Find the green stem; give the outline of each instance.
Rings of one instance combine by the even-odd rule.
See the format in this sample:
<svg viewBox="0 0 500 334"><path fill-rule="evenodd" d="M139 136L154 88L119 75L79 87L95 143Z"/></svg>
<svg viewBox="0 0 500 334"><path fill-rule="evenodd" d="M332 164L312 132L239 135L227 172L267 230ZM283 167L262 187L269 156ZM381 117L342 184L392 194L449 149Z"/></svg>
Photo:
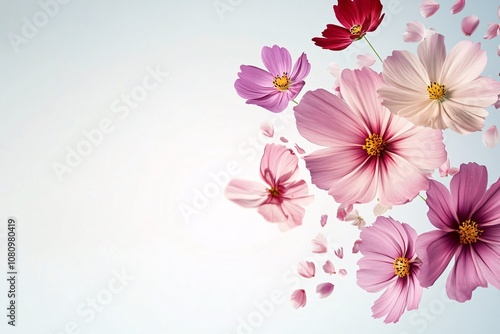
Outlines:
<svg viewBox="0 0 500 334"><path fill-rule="evenodd" d="M419 196L422 200L426 201L426 200L423 196L419 194Z"/></svg>
<svg viewBox="0 0 500 334"><path fill-rule="evenodd" d="M364 36L363 37L374 52L380 61L383 62L383 61L380 56L369 41L366 36L366 35Z"/></svg>
<svg viewBox="0 0 500 334"><path fill-rule="evenodd" d="M299 103L294 100L291 101L298 105L298 104Z"/></svg>

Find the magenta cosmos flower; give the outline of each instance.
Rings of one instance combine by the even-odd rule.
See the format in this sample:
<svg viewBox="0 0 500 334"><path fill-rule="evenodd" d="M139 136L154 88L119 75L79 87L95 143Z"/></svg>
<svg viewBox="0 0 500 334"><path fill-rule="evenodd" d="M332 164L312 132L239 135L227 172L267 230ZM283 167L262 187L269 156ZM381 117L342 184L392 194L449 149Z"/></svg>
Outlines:
<svg viewBox="0 0 500 334"><path fill-rule="evenodd" d="M290 101L297 97L305 83L304 78L309 74L310 66L305 53L300 56L292 69L291 57L288 50L275 45L272 47L263 47L261 54L262 60L268 71L253 66L245 65L241 65L238 75L239 79L236 80L234 85L238 95L247 100L246 104L255 104L273 112L282 112L287 106Z"/></svg>
<svg viewBox="0 0 500 334"><path fill-rule="evenodd" d="M385 14L380 15L383 7L379 0L339 0L338 5L334 5L333 9L336 17L342 26L328 24L326 29L322 33L322 37L316 37L312 39L316 45L326 49L337 51L347 48L352 42L361 38L368 32L375 31L382 21Z"/></svg>
<svg viewBox="0 0 500 334"><path fill-rule="evenodd" d="M395 51L383 62L383 77L387 85L378 91L383 100L383 104L393 113L406 118L417 125L440 129L450 128L459 133L468 133L480 130L488 113L485 108L495 103L500 92L500 83L490 78L479 76L487 64L487 57L485 51L480 49L480 44L469 41L463 41L458 43L446 57L444 36L439 34L432 34L424 39L418 46L418 57L407 51Z"/></svg>
<svg viewBox="0 0 500 334"><path fill-rule="evenodd" d="M226 189L226 197L232 201L244 207L251 208L258 208L258 212L268 221L278 223L280 230L285 231L298 226L302 224L302 220L305 213L303 206L309 204L314 196L308 194L308 188L305 180L297 180L298 172L298 159L293 151L281 145L267 144L265 148L260 167L260 174L262 179L267 183L267 187L257 182L236 179L229 182Z"/></svg>
<svg viewBox="0 0 500 334"><path fill-rule="evenodd" d="M430 181L430 188L427 192L428 217L430 221L438 230L424 233L418 237L416 246L418 254L423 263L419 277L420 282L423 287L430 287L442 273L454 256L455 262L446 283L446 290L449 298L462 302L471 299L473 290L477 287L487 287L488 282L500 290L500 178L487 190L488 175L486 167L473 163L461 165L459 172L453 176L450 185L450 191L437 181Z"/></svg>
<svg viewBox="0 0 500 334"><path fill-rule="evenodd" d="M340 89L343 100L325 90L310 91L305 94L299 105L294 107L297 127L303 137L316 144L329 147L317 151L305 157L306 166L310 171L313 183L320 188L328 191L338 203L368 203L378 194L381 205L387 206L406 203L414 198L422 190L428 189L428 179L426 175L442 165L446 159L446 153L443 141L442 131L417 126L406 120L390 113L386 108L382 106L376 92L382 84L381 76L369 68L365 67L359 70L343 70L340 79Z"/></svg>
<svg viewBox="0 0 500 334"><path fill-rule="evenodd" d="M386 289L384 293L376 300L372 308L374 318L386 317L384 323L398 322L405 309L410 310L417 309L422 296L422 289L417 278L421 263L415 252L415 242L417 235L414 229L406 223L402 224L390 218L378 217L373 225L365 228L361 231L359 249L363 256L358 262L359 269L357 273L357 284L368 292L374 293Z"/></svg>

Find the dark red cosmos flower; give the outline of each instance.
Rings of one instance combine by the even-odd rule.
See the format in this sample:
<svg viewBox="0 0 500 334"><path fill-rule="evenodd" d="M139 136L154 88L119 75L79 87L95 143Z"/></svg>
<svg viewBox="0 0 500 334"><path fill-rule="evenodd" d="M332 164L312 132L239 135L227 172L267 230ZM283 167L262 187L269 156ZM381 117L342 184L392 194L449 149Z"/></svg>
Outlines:
<svg viewBox="0 0 500 334"><path fill-rule="evenodd" d="M363 37L368 32L374 31L380 24L383 19L385 14L380 15L383 7L380 0L338 0L338 5L334 5L333 9L338 20L343 26L328 24L326 29L322 33L323 37L316 37L312 39L316 45L326 49L338 51L346 48L354 41Z"/></svg>

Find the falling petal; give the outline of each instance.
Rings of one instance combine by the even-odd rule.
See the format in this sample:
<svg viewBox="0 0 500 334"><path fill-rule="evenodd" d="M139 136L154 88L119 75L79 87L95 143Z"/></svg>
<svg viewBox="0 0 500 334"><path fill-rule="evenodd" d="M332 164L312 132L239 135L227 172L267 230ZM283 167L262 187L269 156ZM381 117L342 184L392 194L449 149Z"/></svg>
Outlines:
<svg viewBox="0 0 500 334"><path fill-rule="evenodd" d="M416 21L411 21L413 22L408 22L407 25L406 29L403 35L403 40L406 42L419 42L423 40L426 34L426 30L425 25L421 23Z"/></svg>
<svg viewBox="0 0 500 334"><path fill-rule="evenodd" d="M345 221L345 220L347 216L353 209L353 205L352 204L348 204L342 203L344 204L340 204L337 210L337 219L342 220L340 221Z"/></svg>
<svg viewBox="0 0 500 334"><path fill-rule="evenodd" d="M499 140L499 135L497 127L493 125L483 132L483 143L487 148L491 148L497 145Z"/></svg>
<svg viewBox="0 0 500 334"><path fill-rule="evenodd" d="M346 216L345 221L347 222L351 222L351 225L356 226L357 226L360 231L365 225L366 227L366 223L364 220L359 214L357 210L354 210Z"/></svg>
<svg viewBox="0 0 500 334"><path fill-rule="evenodd" d="M293 307L297 309L305 306L307 301L306 298L306 294L304 289L298 289L293 292L291 296L291 300Z"/></svg>
<svg viewBox="0 0 500 334"><path fill-rule="evenodd" d="M284 143L288 143L288 140L284 137L280 137L280 141Z"/></svg>
<svg viewBox="0 0 500 334"><path fill-rule="evenodd" d="M454 4L451 9L451 14L456 14L460 12L464 9L465 5L465 0L457 0Z"/></svg>
<svg viewBox="0 0 500 334"><path fill-rule="evenodd" d="M333 62L331 62L328 67L329 72L336 78L339 78L340 76L341 70L339 65Z"/></svg>
<svg viewBox="0 0 500 334"><path fill-rule="evenodd" d="M327 241L323 234L319 233L317 237L316 238L312 240L313 246L313 253L326 253L327 251Z"/></svg>
<svg viewBox="0 0 500 334"><path fill-rule="evenodd" d="M328 219L328 215L327 214L323 214L320 219L320 223L323 228L326 224Z"/></svg>
<svg viewBox="0 0 500 334"><path fill-rule="evenodd" d="M327 282L325 283L317 284L316 291L320 296L320 298L325 298L327 297L333 292L334 286L332 283Z"/></svg>
<svg viewBox="0 0 500 334"><path fill-rule="evenodd" d="M339 275L343 277L347 276L347 272L346 269L340 269L339 271Z"/></svg>
<svg viewBox="0 0 500 334"><path fill-rule="evenodd" d="M359 252L359 247L361 243L361 239L359 239L355 241L352 249L352 253L355 254Z"/></svg>
<svg viewBox="0 0 500 334"><path fill-rule="evenodd" d="M297 145L299 144L295 144L295 148L298 154L304 154L306 153L305 150L304 150L299 146Z"/></svg>
<svg viewBox="0 0 500 334"><path fill-rule="evenodd" d="M332 275L332 274L336 274L335 268L333 264L330 260L327 260L323 266L322 267L325 273Z"/></svg>
<svg viewBox="0 0 500 334"><path fill-rule="evenodd" d="M478 17L473 15L469 15L471 16L464 17L461 25L463 33L467 36L469 36L475 31L478 26L480 21Z"/></svg>
<svg viewBox="0 0 500 334"><path fill-rule="evenodd" d="M421 15L425 18L427 18L435 14L439 8L440 6L439 4L432 0L423 0L420 5L420 11Z"/></svg>
<svg viewBox="0 0 500 334"><path fill-rule="evenodd" d="M274 128L272 124L273 123L267 122L263 122L260 127L261 130L264 135L270 138L272 138L274 134Z"/></svg>
<svg viewBox="0 0 500 334"><path fill-rule="evenodd" d="M496 37L500 32L500 24L492 23L491 22L488 26L488 28L486 34L482 37L485 39L492 39Z"/></svg>
<svg viewBox="0 0 500 334"><path fill-rule="evenodd" d="M302 261L304 262L299 263L297 270L299 274L300 275L306 278L311 278L315 276L315 264L312 262L306 261Z"/></svg>
<svg viewBox="0 0 500 334"><path fill-rule="evenodd" d="M392 206L384 206L379 203L381 202L378 202L375 206L373 210L373 212L375 216L379 216L383 214L388 210L392 209Z"/></svg>
<svg viewBox="0 0 500 334"><path fill-rule="evenodd" d="M376 61L376 60L372 55L368 54L363 54L365 55L359 55L358 54L356 63L359 68L364 67L369 67L373 65Z"/></svg>
<svg viewBox="0 0 500 334"><path fill-rule="evenodd" d="M344 255L343 248L344 247L340 247L340 248L334 251L334 254L341 259L342 259Z"/></svg>

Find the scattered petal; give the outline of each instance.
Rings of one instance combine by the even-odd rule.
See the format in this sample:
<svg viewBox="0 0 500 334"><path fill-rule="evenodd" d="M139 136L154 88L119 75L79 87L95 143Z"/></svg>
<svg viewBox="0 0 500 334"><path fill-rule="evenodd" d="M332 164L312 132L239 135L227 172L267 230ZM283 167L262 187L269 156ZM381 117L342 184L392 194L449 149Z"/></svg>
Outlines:
<svg viewBox="0 0 500 334"><path fill-rule="evenodd" d="M262 133L266 136L270 138L272 138L274 134L274 128L272 123L268 122L263 122L260 127Z"/></svg>
<svg viewBox="0 0 500 334"><path fill-rule="evenodd" d="M359 239L355 241L352 249L352 253L355 254L359 252L359 247L361 243L361 239Z"/></svg>
<svg viewBox="0 0 500 334"><path fill-rule="evenodd" d="M336 63L332 62L330 63L329 64L328 69L329 71L336 79L340 77L341 70L339 65Z"/></svg>
<svg viewBox="0 0 500 334"><path fill-rule="evenodd" d="M344 255L343 248L344 247L340 247L340 248L334 251L334 254L341 259L342 259Z"/></svg>
<svg viewBox="0 0 500 334"><path fill-rule="evenodd" d="M478 17L474 15L469 15L471 16L464 17L461 25L463 33L467 36L469 36L475 31L478 26L480 21Z"/></svg>
<svg viewBox="0 0 500 334"><path fill-rule="evenodd" d="M496 37L497 37L500 32L500 24L493 23L489 23L491 24L488 24L488 28L486 34L482 37L485 39L492 39Z"/></svg>
<svg viewBox="0 0 500 334"><path fill-rule="evenodd" d="M284 137L280 137L280 141L284 143L288 143L288 140Z"/></svg>
<svg viewBox="0 0 500 334"><path fill-rule="evenodd" d="M299 274L300 275L306 278L311 278L315 276L315 264L312 262L306 261L302 261L304 262L299 263L297 270Z"/></svg>
<svg viewBox="0 0 500 334"><path fill-rule="evenodd" d="M303 149L295 143L295 148L298 154L304 154L306 153L304 149Z"/></svg>
<svg viewBox="0 0 500 334"><path fill-rule="evenodd" d="M413 21L412 22L408 22L407 25L406 29L403 35L403 40L406 42L419 42L423 40L426 34L426 30L425 26L421 22Z"/></svg>
<svg viewBox="0 0 500 334"><path fill-rule="evenodd" d="M333 291L334 290L334 286L332 283L326 282L327 283L322 283L317 285L316 290L316 292L320 294L320 298L325 298L329 296Z"/></svg>
<svg viewBox="0 0 500 334"><path fill-rule="evenodd" d="M440 5L434 1L432 0L423 0L420 5L420 11L421 15L425 18L427 18L435 14L440 7Z"/></svg>
<svg viewBox="0 0 500 334"><path fill-rule="evenodd" d="M375 216L379 216L383 214L388 210L392 209L392 206L383 206L379 201L375 206L373 210L373 212Z"/></svg>
<svg viewBox="0 0 500 334"><path fill-rule="evenodd" d="M448 158L445 163L439 168L439 172L441 177L453 176L454 175L458 172L459 169L455 167L451 167L450 169L450 162Z"/></svg>
<svg viewBox="0 0 500 334"><path fill-rule="evenodd" d="M336 274L335 268L333 264L330 260L327 260L323 266L322 267L325 273L332 275L332 274Z"/></svg>
<svg viewBox="0 0 500 334"><path fill-rule="evenodd" d="M319 233L317 237L316 238L312 240L313 246L313 253L326 253L327 251L327 241L324 235L320 233Z"/></svg>
<svg viewBox="0 0 500 334"><path fill-rule="evenodd" d="M323 214L320 219L320 223L323 228L326 224L328 219L328 215L327 214Z"/></svg>
<svg viewBox="0 0 500 334"><path fill-rule="evenodd" d="M368 54L363 54L365 55L359 55L358 54L356 63L359 68L365 67L369 67L373 65L376 61L376 60L372 55Z"/></svg>
<svg viewBox="0 0 500 334"><path fill-rule="evenodd" d="M451 9L451 14L456 14L460 12L464 9L465 5L465 0L457 0L454 4Z"/></svg>
<svg viewBox="0 0 500 334"><path fill-rule="evenodd" d="M339 271L339 275L343 277L347 276L347 272L346 269L340 269Z"/></svg>
<svg viewBox="0 0 500 334"><path fill-rule="evenodd" d="M345 221L347 222L351 222L351 225L356 226L357 226L360 231L365 225L366 227L366 223L364 220L359 214L357 210L354 210L346 216Z"/></svg>
<svg viewBox="0 0 500 334"><path fill-rule="evenodd" d="M304 289L298 289L293 292L291 296L291 300L293 307L297 309L305 306L307 301L306 298L306 294Z"/></svg>
<svg viewBox="0 0 500 334"><path fill-rule="evenodd" d="M337 219L342 220L340 221L345 221L345 220L347 216L353 209L353 205L351 204L342 203L344 204L340 204L337 210Z"/></svg>
<svg viewBox="0 0 500 334"><path fill-rule="evenodd" d="M493 125L483 132L483 143L487 148L491 148L497 145L499 141L499 135L497 127Z"/></svg>

